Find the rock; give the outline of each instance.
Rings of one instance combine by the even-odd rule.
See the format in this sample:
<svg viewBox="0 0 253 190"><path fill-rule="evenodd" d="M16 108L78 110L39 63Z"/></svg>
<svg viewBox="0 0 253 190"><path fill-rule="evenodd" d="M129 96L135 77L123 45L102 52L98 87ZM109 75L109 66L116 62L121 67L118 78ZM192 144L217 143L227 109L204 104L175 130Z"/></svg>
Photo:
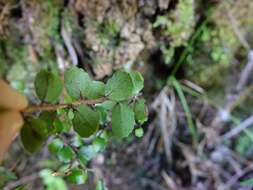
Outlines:
<svg viewBox="0 0 253 190"><path fill-rule="evenodd" d="M76 5L78 10L85 15L84 22L85 28L84 32L86 36L84 42L87 48L89 54L92 59L92 67L96 76L98 79L111 74L113 68L130 67L137 59L140 53L146 46L150 48L154 46L155 39L152 33L152 25L150 21L146 20L145 16L138 12L140 3L136 0L119 1L111 0L106 2L94 1L77 1ZM100 3L97 8L95 6L96 3Z"/></svg>
<svg viewBox="0 0 253 190"><path fill-rule="evenodd" d="M164 10L168 9L168 8L170 1L171 0L158 0L158 6L160 10Z"/></svg>

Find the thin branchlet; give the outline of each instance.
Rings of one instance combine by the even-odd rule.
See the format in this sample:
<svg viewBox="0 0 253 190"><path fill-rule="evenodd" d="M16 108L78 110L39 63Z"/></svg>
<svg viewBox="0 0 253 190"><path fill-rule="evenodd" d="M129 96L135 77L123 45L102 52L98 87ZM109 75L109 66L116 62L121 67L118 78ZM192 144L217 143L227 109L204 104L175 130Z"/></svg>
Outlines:
<svg viewBox="0 0 253 190"><path fill-rule="evenodd" d="M87 100L83 99L77 100L73 102L69 103L55 104L50 104L42 103L44 104L34 105L30 106L20 112L25 113L32 113L42 111L54 111L58 109L64 108L68 108L70 107L84 104L85 105L93 105L104 102L107 99L104 97L102 98L101 98L93 100Z"/></svg>

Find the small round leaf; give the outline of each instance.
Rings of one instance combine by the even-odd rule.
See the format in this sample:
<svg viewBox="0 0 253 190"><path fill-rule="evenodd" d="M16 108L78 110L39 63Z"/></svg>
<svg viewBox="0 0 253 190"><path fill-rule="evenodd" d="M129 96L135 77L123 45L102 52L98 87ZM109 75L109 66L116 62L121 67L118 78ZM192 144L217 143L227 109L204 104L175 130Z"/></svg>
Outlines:
<svg viewBox="0 0 253 190"><path fill-rule="evenodd" d="M39 119L32 118L28 118L25 123L21 130L20 136L21 134L21 140L24 147L29 153L34 153L40 149L46 139L48 135L47 125L46 124L43 120Z"/></svg>
<svg viewBox="0 0 253 190"><path fill-rule="evenodd" d="M88 145L81 147L78 153L78 155L79 159L85 163L86 162L90 160L95 157L98 153L96 147L92 145Z"/></svg>
<svg viewBox="0 0 253 190"><path fill-rule="evenodd" d="M141 138L143 136L144 132L142 128L137 128L139 129L135 129L134 134L135 132L135 136Z"/></svg>
<svg viewBox="0 0 253 190"><path fill-rule="evenodd" d="M85 183L88 177L87 172L80 169L72 169L70 175L67 176L66 179L68 182L75 184L80 185Z"/></svg>
<svg viewBox="0 0 253 190"><path fill-rule="evenodd" d="M56 102L61 94L63 87L63 85L59 77L53 73L46 70L43 70L39 72L36 77L35 80L34 84L36 93L40 100L43 101L51 103Z"/></svg>
<svg viewBox="0 0 253 190"><path fill-rule="evenodd" d="M74 117L73 122L74 130L82 137L88 137L92 135L98 130L100 119L100 113L97 111L96 111L85 105L81 105L77 107L76 108L74 112Z"/></svg>
<svg viewBox="0 0 253 190"><path fill-rule="evenodd" d="M88 99L97 99L105 96L105 84L103 82L97 81L92 81L90 84L89 88L86 90L85 95Z"/></svg>
<svg viewBox="0 0 253 190"><path fill-rule="evenodd" d="M85 96L86 91L88 90L90 85L91 81L88 74L82 69L81 69L74 66L73 67L66 69L65 73L64 74L64 81L67 92L70 97L75 100Z"/></svg>
<svg viewBox="0 0 253 190"><path fill-rule="evenodd" d="M132 79L128 73L124 71L118 71L111 77L113 78L109 79L106 85L105 90L105 94L110 100L121 101L127 99L133 95L134 86L132 80Z"/></svg>
<svg viewBox="0 0 253 190"><path fill-rule="evenodd" d="M47 123L48 132L51 133L52 133L55 131L54 124L53 126L54 120L55 120L57 115L55 111L53 112L47 111L45 111L41 113L39 117L41 119Z"/></svg>
<svg viewBox="0 0 253 190"><path fill-rule="evenodd" d="M135 96L137 94L143 89L144 85L144 80L142 76L139 72L135 71L130 72L129 74L131 78L133 83L134 88L133 92Z"/></svg>
<svg viewBox="0 0 253 190"><path fill-rule="evenodd" d="M148 112L145 104L145 100L143 98L139 99L136 103L135 101L134 107L135 119L139 124L142 124L147 121L148 117L146 116L148 116Z"/></svg>
<svg viewBox="0 0 253 190"><path fill-rule="evenodd" d="M107 189L103 181L102 182L101 180L97 183L96 188L95 190L107 190Z"/></svg>
<svg viewBox="0 0 253 190"><path fill-rule="evenodd" d="M58 138L54 139L48 146L48 149L50 152L55 154L63 147L64 143Z"/></svg>
<svg viewBox="0 0 253 190"><path fill-rule="evenodd" d="M65 147L61 148L57 153L57 157L58 155L59 160L65 163L67 163L71 161L73 159L74 155L74 154L71 148L69 147Z"/></svg>
<svg viewBox="0 0 253 190"><path fill-rule="evenodd" d="M127 105L122 103L119 103L113 108L112 113L112 131L115 136L119 138L123 138L129 136L130 132L131 133L134 128L135 122L134 117L134 113L132 109Z"/></svg>

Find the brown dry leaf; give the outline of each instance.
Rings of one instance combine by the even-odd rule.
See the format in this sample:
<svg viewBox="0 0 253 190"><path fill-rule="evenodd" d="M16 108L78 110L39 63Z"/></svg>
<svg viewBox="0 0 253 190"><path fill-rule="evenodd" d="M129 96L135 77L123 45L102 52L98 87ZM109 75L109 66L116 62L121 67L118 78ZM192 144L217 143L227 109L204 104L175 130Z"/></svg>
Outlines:
<svg viewBox="0 0 253 190"><path fill-rule="evenodd" d="M1 112L0 113L0 163L4 156L4 155L8 149L8 148L18 133L20 129L23 124L23 119L21 115L18 111L3 111Z"/></svg>
<svg viewBox="0 0 253 190"><path fill-rule="evenodd" d="M27 107L28 103L27 99L22 94L15 90L10 87L4 80L0 79L0 107L2 108L14 110L21 110Z"/></svg>

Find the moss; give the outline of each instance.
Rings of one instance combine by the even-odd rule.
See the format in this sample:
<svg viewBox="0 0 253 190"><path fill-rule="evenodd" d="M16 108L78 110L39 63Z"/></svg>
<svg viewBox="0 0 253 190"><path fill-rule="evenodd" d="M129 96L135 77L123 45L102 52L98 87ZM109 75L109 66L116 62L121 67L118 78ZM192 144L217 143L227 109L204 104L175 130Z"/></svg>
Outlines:
<svg viewBox="0 0 253 190"><path fill-rule="evenodd" d="M231 11L235 18L239 15L243 15L248 18L252 11L250 6L240 7L243 6L239 3L237 7L233 4L227 4L225 1L224 3L220 3L211 16L210 16L208 24L203 28L201 35L196 44L191 55L187 61L188 65L187 75L192 79L204 87L216 83L221 79L222 73L229 67L233 60L238 54L238 50L240 50L241 44L236 35L231 24L231 19L227 15L227 10ZM245 25L245 23L240 23L241 21L245 22L247 19L242 19L238 21L238 26ZM247 31L241 31L242 33L246 33L251 31L249 27ZM253 22L249 20L247 25L251 25L250 22ZM207 74L212 72L214 74ZM239 53L242 54L242 52Z"/></svg>
<svg viewBox="0 0 253 190"><path fill-rule="evenodd" d="M103 45L109 48L117 47L119 45L120 39L119 41L120 28L118 24L112 19L105 19L102 23L98 25L98 37Z"/></svg>
<svg viewBox="0 0 253 190"><path fill-rule="evenodd" d="M163 38L167 38L169 42L169 45L162 42L161 48L164 58L166 64L170 63L174 55L175 49L176 48L180 46L185 46L187 45L187 41L191 35L194 30L195 23L195 19L194 4L192 0L179 0L175 10L171 12L170 12L166 15L158 16L154 24L152 25L156 28L158 27L162 28L162 36Z"/></svg>
<svg viewBox="0 0 253 190"><path fill-rule="evenodd" d="M79 40L84 38L85 36L85 35L82 28L80 27L75 19L76 17L75 13L70 9L66 7L62 13L62 24L65 30L71 34L73 39L78 41Z"/></svg>
<svg viewBox="0 0 253 190"><path fill-rule="evenodd" d="M28 58L27 47L23 44L21 44L15 41L12 38L8 37L10 38L5 38L5 39L0 41L1 45L0 46L0 63L1 67L6 69L10 67L11 65L16 64L25 64L28 62Z"/></svg>
<svg viewBox="0 0 253 190"><path fill-rule="evenodd" d="M35 39L40 48L38 52L42 58L43 59L47 60L48 58L52 59L52 41L53 43L57 43L61 40L59 31L60 23L60 10L62 6L62 2L58 0L54 1L48 0L40 0L31 6L33 7L37 7L38 11L38 12L34 11L33 15L35 20L32 25L32 32Z"/></svg>

